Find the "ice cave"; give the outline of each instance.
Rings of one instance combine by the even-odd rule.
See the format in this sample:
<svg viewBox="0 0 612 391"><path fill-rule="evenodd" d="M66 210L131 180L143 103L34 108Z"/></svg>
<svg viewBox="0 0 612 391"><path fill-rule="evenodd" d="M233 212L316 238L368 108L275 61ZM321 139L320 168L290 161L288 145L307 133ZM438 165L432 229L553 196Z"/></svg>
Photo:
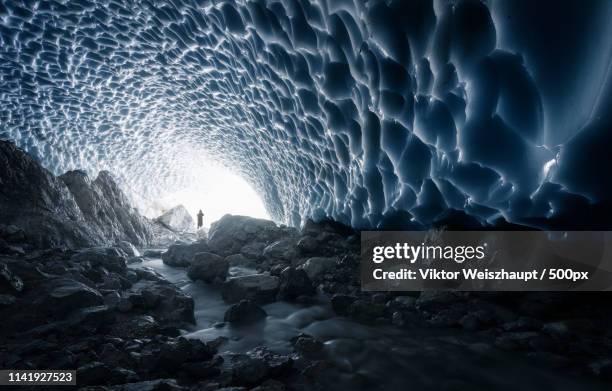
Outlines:
<svg viewBox="0 0 612 391"><path fill-rule="evenodd" d="M481 295L464 292L363 292L359 284L359 231L364 230L610 230L612 213L612 23L612 0L445 0L0 0L0 317L7 320L0 328L0 369L75 369L78 386L98 390L234 390L387 389L506 389L503 379L521 378L521 389L606 389L612 379L610 299L603 295L585 297L547 292ZM197 209L204 209L204 231L195 228Z"/></svg>

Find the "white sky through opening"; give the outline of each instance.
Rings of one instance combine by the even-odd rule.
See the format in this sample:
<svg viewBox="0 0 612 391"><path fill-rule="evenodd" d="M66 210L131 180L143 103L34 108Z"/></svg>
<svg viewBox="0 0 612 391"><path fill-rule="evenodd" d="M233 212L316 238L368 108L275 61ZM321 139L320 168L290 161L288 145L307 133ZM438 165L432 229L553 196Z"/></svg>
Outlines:
<svg viewBox="0 0 612 391"><path fill-rule="evenodd" d="M194 177L193 183L183 189L167 195L158 201L158 206L162 208L158 214L180 204L184 205L196 222L196 215L201 208L204 214L204 227L209 227L211 223L218 220L225 214L242 215L260 218L270 219L261 199L252 187L242 178L219 164L208 163Z"/></svg>

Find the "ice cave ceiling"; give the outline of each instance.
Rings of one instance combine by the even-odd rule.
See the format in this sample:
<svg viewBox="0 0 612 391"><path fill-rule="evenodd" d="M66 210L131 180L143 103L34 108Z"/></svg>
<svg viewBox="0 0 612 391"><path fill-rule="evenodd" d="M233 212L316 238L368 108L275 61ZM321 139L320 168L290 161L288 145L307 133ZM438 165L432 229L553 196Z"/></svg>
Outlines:
<svg viewBox="0 0 612 391"><path fill-rule="evenodd" d="M280 0L256 1L155 0L0 1L0 138L13 140L56 173L79 167L94 173L102 168L114 172L129 190L150 200L191 182L205 166L201 156L210 156L237 171L257 189L274 219L297 225L304 217L329 217L359 227L384 226L387 222L401 220L429 224L450 208L462 211L482 221L539 219L566 213L580 203L610 201L611 186L610 74L612 1L380 1L340 0L302 1Z"/></svg>

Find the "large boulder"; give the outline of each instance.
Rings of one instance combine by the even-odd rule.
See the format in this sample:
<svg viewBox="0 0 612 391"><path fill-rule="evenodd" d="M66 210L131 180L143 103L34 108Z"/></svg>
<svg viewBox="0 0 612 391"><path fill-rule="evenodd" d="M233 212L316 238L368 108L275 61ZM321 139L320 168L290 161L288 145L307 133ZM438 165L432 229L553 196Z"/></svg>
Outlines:
<svg viewBox="0 0 612 391"><path fill-rule="evenodd" d="M185 231L190 232L195 232L195 225L194 221L192 217L187 210L183 205L179 205L174 207L167 211L157 218L155 220L160 223L164 226L171 230L181 232Z"/></svg>
<svg viewBox="0 0 612 391"><path fill-rule="evenodd" d="M112 247L96 247L83 250L72 256L71 261L77 263L89 262L94 267L102 267L110 271L120 272L125 270L127 266L126 259L122 250Z"/></svg>
<svg viewBox="0 0 612 391"><path fill-rule="evenodd" d="M310 279L304 270L291 267L286 267L281 273L280 278L279 295L284 299L293 300L301 296L307 296L314 295L316 291Z"/></svg>
<svg viewBox="0 0 612 391"><path fill-rule="evenodd" d="M269 261L273 263L277 262L281 262L295 265L298 261L297 237L286 237L271 244L264 249L262 256Z"/></svg>
<svg viewBox="0 0 612 391"><path fill-rule="evenodd" d="M44 312L49 312L57 316L68 313L76 309L94 306L98 306L104 304L104 300L100 292L78 281L68 278L55 278L46 282L43 286L44 292L38 300L39 308Z"/></svg>
<svg viewBox="0 0 612 391"><path fill-rule="evenodd" d="M244 299L248 299L263 303L273 301L279 289L280 283L279 278L266 274L256 274L231 278L224 283L222 290L222 296L224 300L229 303L234 303Z"/></svg>
<svg viewBox="0 0 612 391"><path fill-rule="evenodd" d="M195 255L187 273L189 278L193 280L201 280L207 283L211 283L219 280L222 281L227 277L229 269L229 264L226 259L218 255L207 252L203 252Z"/></svg>
<svg viewBox="0 0 612 391"><path fill-rule="evenodd" d="M209 244L214 252L224 256L240 253L244 245L249 243L256 242L269 243L283 236L290 235L294 235L298 232L294 228L279 227L272 221L244 216L236 216L227 214L212 224L209 231Z"/></svg>
<svg viewBox="0 0 612 391"><path fill-rule="evenodd" d="M256 322L266 318L267 314L263 309L254 302L250 300L241 300L240 302L229 307L224 316L224 320L230 323L243 324Z"/></svg>
<svg viewBox="0 0 612 391"><path fill-rule="evenodd" d="M166 252L162 254L162 259L165 264L172 266L185 267L191 265L194 256L198 253L210 251L206 239L192 243L178 243L170 246Z"/></svg>

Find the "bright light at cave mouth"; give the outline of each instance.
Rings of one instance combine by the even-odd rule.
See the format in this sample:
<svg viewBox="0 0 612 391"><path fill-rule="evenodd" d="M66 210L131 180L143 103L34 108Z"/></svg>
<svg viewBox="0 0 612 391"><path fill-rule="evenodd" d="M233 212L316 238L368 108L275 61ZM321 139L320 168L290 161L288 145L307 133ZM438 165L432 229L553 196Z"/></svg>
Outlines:
<svg viewBox="0 0 612 391"><path fill-rule="evenodd" d="M167 194L155 202L147 212L147 215L158 216L174 206L181 205L185 206L195 221L197 213L201 209L204 214L203 227L209 227L211 223L216 221L226 214L251 216L252 217L270 219L263 203L256 191L242 178L221 165L207 162L200 171L190 174L194 182L178 191Z"/></svg>

